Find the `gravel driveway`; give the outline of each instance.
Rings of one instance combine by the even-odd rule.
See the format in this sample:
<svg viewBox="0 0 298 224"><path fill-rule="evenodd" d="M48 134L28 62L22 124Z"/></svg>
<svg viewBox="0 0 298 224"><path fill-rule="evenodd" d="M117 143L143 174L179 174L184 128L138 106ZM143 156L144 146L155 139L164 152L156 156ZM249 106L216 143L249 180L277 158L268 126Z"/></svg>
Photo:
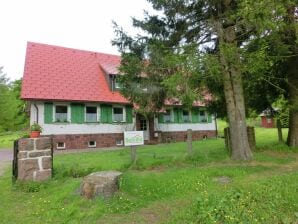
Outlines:
<svg viewBox="0 0 298 224"><path fill-rule="evenodd" d="M11 165L11 162L13 158L13 150L11 149L0 149L0 177L3 173L5 168L9 165Z"/></svg>

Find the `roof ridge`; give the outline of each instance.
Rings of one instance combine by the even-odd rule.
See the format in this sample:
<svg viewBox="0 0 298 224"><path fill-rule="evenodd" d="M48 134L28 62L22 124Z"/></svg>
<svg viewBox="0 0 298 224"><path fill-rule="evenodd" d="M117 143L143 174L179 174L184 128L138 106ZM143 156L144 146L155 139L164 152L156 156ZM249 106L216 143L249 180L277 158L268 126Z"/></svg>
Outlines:
<svg viewBox="0 0 298 224"><path fill-rule="evenodd" d="M89 53L93 53L103 55L117 57L121 58L121 56L119 55L107 53L102 52L98 52L89 50L79 49L75 48L67 47L56 45L48 44L37 42L27 41L27 48L30 44L33 45L40 45L49 47L65 49L69 50L82 52Z"/></svg>

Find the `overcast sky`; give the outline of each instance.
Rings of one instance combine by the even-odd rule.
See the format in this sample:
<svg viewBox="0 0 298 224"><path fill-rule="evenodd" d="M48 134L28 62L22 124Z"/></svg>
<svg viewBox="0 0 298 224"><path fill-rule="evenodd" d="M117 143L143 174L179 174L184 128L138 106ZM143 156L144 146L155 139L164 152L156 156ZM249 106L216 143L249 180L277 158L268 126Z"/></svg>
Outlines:
<svg viewBox="0 0 298 224"><path fill-rule="evenodd" d="M0 27L1 31L0 40L0 66L4 66L4 71L11 80L22 78L24 65L26 45L27 41L43 43L80 49L107 53L118 54L117 49L111 45L111 41L114 37L112 25L112 20L114 20L120 25L130 32L136 32L131 25L131 17L143 18L143 10L150 11L151 7L149 3L145 0L0 0Z"/></svg>

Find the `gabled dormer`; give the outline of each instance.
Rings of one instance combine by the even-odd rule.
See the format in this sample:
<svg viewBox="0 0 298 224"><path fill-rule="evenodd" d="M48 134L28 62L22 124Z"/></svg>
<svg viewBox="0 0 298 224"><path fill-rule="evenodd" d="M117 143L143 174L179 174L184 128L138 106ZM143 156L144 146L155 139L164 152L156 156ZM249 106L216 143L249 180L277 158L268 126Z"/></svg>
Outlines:
<svg viewBox="0 0 298 224"><path fill-rule="evenodd" d="M109 82L110 88L112 92L116 91L120 91L121 87L121 83L120 85L119 80L118 78L120 76L117 74L109 74Z"/></svg>

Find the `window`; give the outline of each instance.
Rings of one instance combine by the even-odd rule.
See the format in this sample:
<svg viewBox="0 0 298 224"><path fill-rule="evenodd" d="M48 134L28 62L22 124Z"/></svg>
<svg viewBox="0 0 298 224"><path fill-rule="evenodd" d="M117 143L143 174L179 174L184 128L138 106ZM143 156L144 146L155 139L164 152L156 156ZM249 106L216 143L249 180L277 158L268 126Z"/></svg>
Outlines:
<svg viewBox="0 0 298 224"><path fill-rule="evenodd" d="M204 111L200 111L199 114L199 122L204 123L208 122L207 121L207 112L203 110Z"/></svg>
<svg viewBox="0 0 298 224"><path fill-rule="evenodd" d="M123 122L124 120L124 112L123 107L114 107L113 110L113 121L116 122Z"/></svg>
<svg viewBox="0 0 298 224"><path fill-rule="evenodd" d="M183 110L182 114L183 122L190 122L190 118L189 111L185 110Z"/></svg>
<svg viewBox="0 0 298 224"><path fill-rule="evenodd" d="M115 89L122 89L120 88L122 87L120 83L116 78L114 82Z"/></svg>
<svg viewBox="0 0 298 224"><path fill-rule="evenodd" d="M97 122L97 107L95 106L86 106L86 122Z"/></svg>
<svg viewBox="0 0 298 224"><path fill-rule="evenodd" d="M147 120L145 119L140 119L140 130L142 131L146 131L147 129Z"/></svg>
<svg viewBox="0 0 298 224"><path fill-rule="evenodd" d="M116 142L117 147L118 146L122 146L123 144L123 140L121 139L117 139Z"/></svg>
<svg viewBox="0 0 298 224"><path fill-rule="evenodd" d="M55 108L55 121L58 122L67 122L68 120L68 107L64 105L63 106L61 105L57 105Z"/></svg>
<svg viewBox="0 0 298 224"><path fill-rule="evenodd" d="M88 147L91 148L97 147L96 146L96 141L89 141L88 143Z"/></svg>
<svg viewBox="0 0 298 224"><path fill-rule="evenodd" d="M59 149L65 149L65 143L63 142L58 142L56 148Z"/></svg>
<svg viewBox="0 0 298 224"><path fill-rule="evenodd" d="M164 122L168 123L171 122L172 118L171 120L171 110L166 110L166 113L164 115Z"/></svg>

